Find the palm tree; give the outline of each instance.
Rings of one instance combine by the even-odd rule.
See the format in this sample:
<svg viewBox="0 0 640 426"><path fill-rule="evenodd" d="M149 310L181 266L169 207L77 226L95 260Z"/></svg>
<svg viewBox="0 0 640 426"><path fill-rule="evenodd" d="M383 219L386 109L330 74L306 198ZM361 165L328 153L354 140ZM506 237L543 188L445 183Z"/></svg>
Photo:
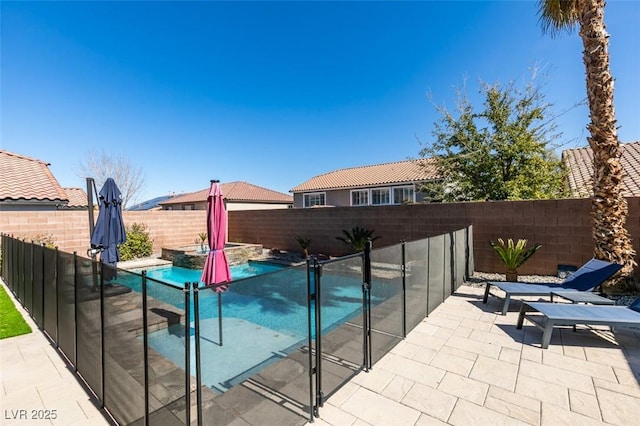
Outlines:
<svg viewBox="0 0 640 426"><path fill-rule="evenodd" d="M366 246L367 240L373 241L372 242L382 237L378 236L373 236L375 230L371 230L361 227L357 226L352 228L351 233L347 230L342 230L344 236L335 238L351 246L356 252L360 252L364 250Z"/></svg>
<svg viewBox="0 0 640 426"><path fill-rule="evenodd" d="M631 276L636 265L634 260L635 252L628 231L625 227L628 210L627 202L622 193L623 169L621 163L621 150L617 132L613 99L614 83L609 66L608 37L604 20L605 0L539 0L539 14L543 31L555 36L562 30L572 31L577 25L583 44L583 60L586 71L586 85L590 116L588 141L594 155L593 164L594 168L592 206L594 253L595 257L624 265L616 282L621 288L631 283Z"/></svg>

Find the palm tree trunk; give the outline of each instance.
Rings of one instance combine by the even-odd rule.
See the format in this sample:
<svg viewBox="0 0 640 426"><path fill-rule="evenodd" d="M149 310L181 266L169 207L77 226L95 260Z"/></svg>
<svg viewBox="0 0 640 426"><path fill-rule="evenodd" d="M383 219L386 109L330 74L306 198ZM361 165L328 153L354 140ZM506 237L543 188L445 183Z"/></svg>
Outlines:
<svg viewBox="0 0 640 426"><path fill-rule="evenodd" d="M592 208L594 251L594 257L620 263L624 265L617 283L622 287L628 284L636 264L634 260L635 253L630 236L625 226L628 209L627 202L623 195L623 188L622 184L624 173L620 160L621 150L617 134L613 97L614 93L614 81L611 75L609 66L608 37L604 22L604 0L581 0L580 33L583 43L583 59L586 69L586 82L591 121L588 127L590 134L588 141L594 156L594 165Z"/></svg>

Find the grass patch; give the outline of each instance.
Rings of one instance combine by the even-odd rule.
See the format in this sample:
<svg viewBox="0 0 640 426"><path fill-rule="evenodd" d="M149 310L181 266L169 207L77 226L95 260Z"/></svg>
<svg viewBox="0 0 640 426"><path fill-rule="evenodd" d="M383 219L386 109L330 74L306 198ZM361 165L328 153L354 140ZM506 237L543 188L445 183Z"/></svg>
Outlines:
<svg viewBox="0 0 640 426"><path fill-rule="evenodd" d="M13 302L2 285L0 285L0 339L3 339L11 337L30 333L32 331L29 325L25 321L20 312L16 308Z"/></svg>

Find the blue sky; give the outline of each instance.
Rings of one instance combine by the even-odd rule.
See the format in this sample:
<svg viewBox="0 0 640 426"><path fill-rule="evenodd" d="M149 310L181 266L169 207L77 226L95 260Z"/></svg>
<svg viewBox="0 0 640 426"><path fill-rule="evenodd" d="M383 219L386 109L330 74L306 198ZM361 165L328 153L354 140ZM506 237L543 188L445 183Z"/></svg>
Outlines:
<svg viewBox="0 0 640 426"><path fill-rule="evenodd" d="M577 32L554 38L541 33L534 1L374 2L57 2L1 1L1 100L0 148L44 160L62 185L84 187L84 179L76 176L79 163L91 149L126 157L143 171L146 183L138 201L173 192L188 192L206 188L211 178L227 182L240 180L284 192L318 174L335 169L416 158L421 148L418 139L428 144L437 114L426 93L431 92L436 103L455 106L455 87L466 83L468 96L480 107L477 93L479 78L487 82L526 80L536 62L549 74L543 90L558 114L586 98L581 42ZM615 1L608 2L605 17L610 35L611 70L616 80L615 103L622 142L640 140L640 1ZM566 147L586 146L588 111L585 105L561 116L557 121Z"/></svg>

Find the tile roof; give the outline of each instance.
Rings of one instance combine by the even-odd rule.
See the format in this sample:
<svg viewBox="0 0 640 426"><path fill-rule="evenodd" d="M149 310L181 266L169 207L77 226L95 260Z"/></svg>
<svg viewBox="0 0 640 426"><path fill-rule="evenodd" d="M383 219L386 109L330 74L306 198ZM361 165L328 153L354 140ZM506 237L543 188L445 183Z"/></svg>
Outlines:
<svg viewBox="0 0 640 426"><path fill-rule="evenodd" d="M265 203L293 203L293 197L289 195L244 182L240 182L221 183L221 189L224 197L227 201L232 202ZM158 204L165 205L191 203L202 202L206 200L210 188L206 188L202 190L174 197Z"/></svg>
<svg viewBox="0 0 640 426"><path fill-rule="evenodd" d="M39 160L6 151L0 149L0 201L17 201L51 203L67 203L68 197L49 169L49 164Z"/></svg>
<svg viewBox="0 0 640 426"><path fill-rule="evenodd" d="M350 168L342 169L316 176L305 182L291 189L290 192L298 192L365 187L380 185L426 181L437 178L438 174L434 159L419 159Z"/></svg>
<svg viewBox="0 0 640 426"><path fill-rule="evenodd" d="M592 195L593 153L590 147L584 147L564 150L562 154L562 158L568 170L568 186L573 195L577 197L588 197ZM640 196L640 141L630 143L621 144L621 152L622 150L621 162L625 172L623 183L623 196Z"/></svg>
<svg viewBox="0 0 640 426"><path fill-rule="evenodd" d="M88 204L87 195L83 189L79 188L63 188L69 200L68 204L64 207L73 208L87 208Z"/></svg>

